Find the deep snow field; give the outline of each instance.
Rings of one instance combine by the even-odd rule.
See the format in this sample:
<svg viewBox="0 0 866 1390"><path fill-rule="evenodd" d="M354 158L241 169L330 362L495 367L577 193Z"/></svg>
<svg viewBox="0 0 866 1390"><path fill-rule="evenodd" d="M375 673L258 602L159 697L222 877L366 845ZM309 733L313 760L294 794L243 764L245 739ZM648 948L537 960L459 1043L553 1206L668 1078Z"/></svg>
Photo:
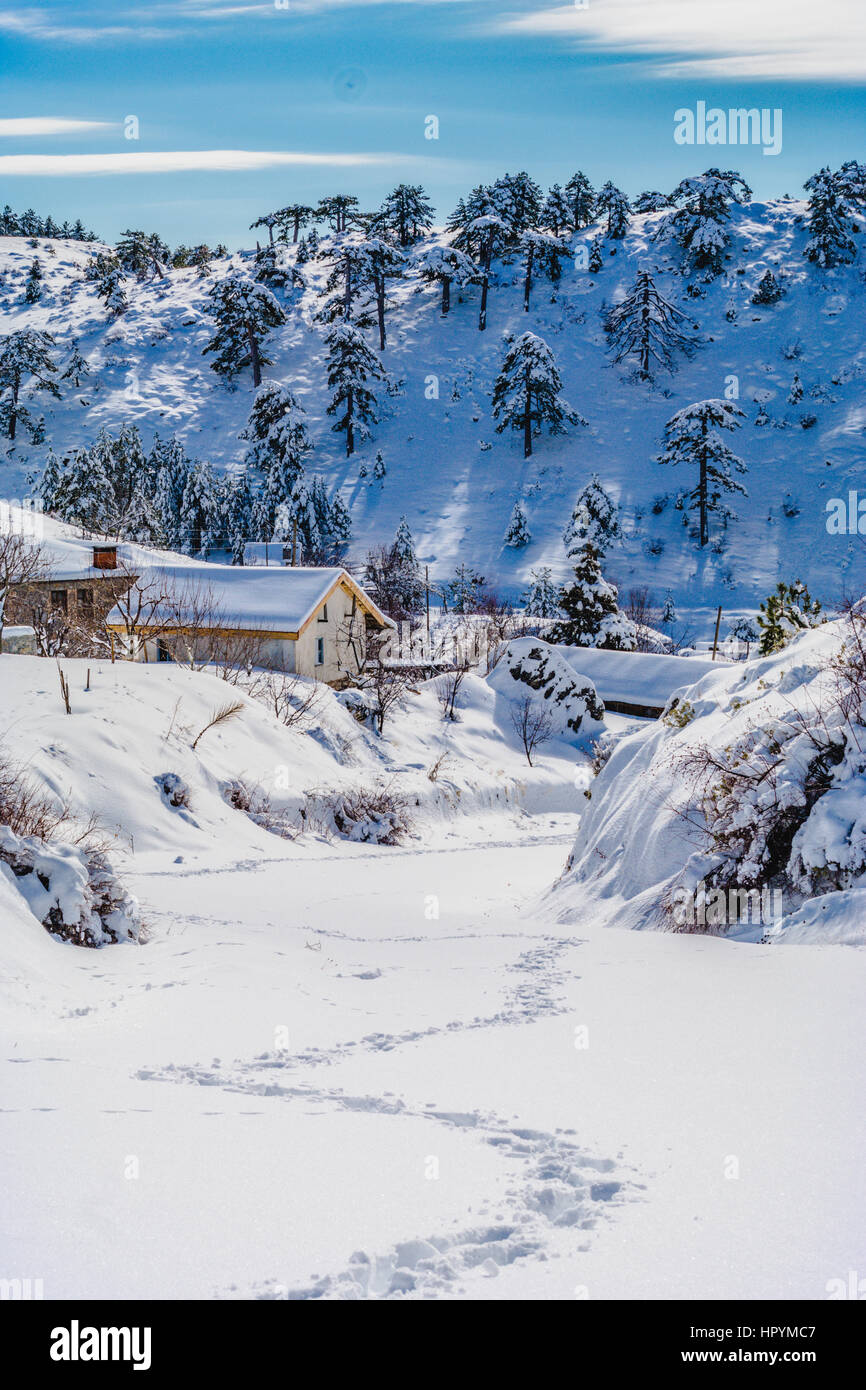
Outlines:
<svg viewBox="0 0 866 1390"><path fill-rule="evenodd" d="M549 564L558 583L568 572L561 536L582 487L595 471L621 507L625 540L607 556L605 571L623 589L648 584L659 603L670 590L682 620L698 639L710 637L718 603L727 621L755 607L780 579L803 578L826 607L864 586L863 537L827 535L826 502L861 486L864 430L863 270L859 262L826 272L808 264L802 255L808 236L804 201L784 199L731 208L731 246L722 275L692 296L675 254L653 239L661 214L635 215L624 242L605 242L605 265L596 275L567 262L558 285L536 280L529 314L523 312L521 260L495 262L487 331L478 332L478 289L454 294L450 315L440 316L440 289L422 280L410 257L405 277L389 286L385 363L394 393L381 392L381 421L350 460L327 412L325 329L315 318L328 268L318 260L303 266L308 288L279 292L288 321L268 338L266 375L288 385L303 405L315 447L306 469L339 490L353 517L350 561L362 565L369 547L390 542L404 513L434 583L445 583L460 562L472 563L507 598L519 598L533 569ZM55 334L57 360L65 365L75 337L94 374L76 390L67 381L58 402L42 392L29 406L46 417L46 444L5 446L2 492L20 497L40 471L50 444L61 451L92 442L101 428L136 423L148 448L154 433L179 436L190 456L208 460L218 470L240 465L247 446L238 438L255 396L248 373L227 388L201 353L214 332L207 297L217 279L240 268L253 274L250 251L214 263L212 275L200 280L195 270L171 270L162 281L125 281L130 309L118 320L109 319L93 284L82 279L91 250L83 243L0 238L0 304L8 329L43 328ZM675 499L694 485L693 477L655 462L666 421L687 403L733 392L746 417L727 442L746 462L749 498L733 498L739 519L703 553L685 527ZM653 267L659 289L692 318L701 347L670 376L662 374L652 386L634 381L632 367L611 365L600 313L630 290L638 269ZM589 426L538 438L528 461L516 432L496 433L490 396L510 338L528 329L544 337L555 354L567 399ZM502 542L517 499L524 505L533 539L516 551ZM43 297L35 306L22 303L25 274L35 255L44 269ZM772 269L786 293L771 307L751 304L765 270ZM383 481L373 480L373 460L380 449L388 471ZM574 236L575 251L596 237L594 226ZM795 372L802 382L802 400L788 401Z"/></svg>
<svg viewBox="0 0 866 1390"><path fill-rule="evenodd" d="M859 1067L866 957L859 947L823 943L814 929L788 950L751 941L610 927L628 897L638 926L641 906L672 871L663 854L634 855L636 881L586 867L617 843L670 845L674 835L648 791L663 767L660 744L726 726L718 711L728 685L760 701L769 686L809 699L816 633L769 662L719 668L688 693L697 715L689 730L607 714L615 753L593 782L589 730L545 744L530 770L510 728L507 670L467 677L456 724L444 724L434 688L422 684L377 740L326 690L304 729L285 729L250 699L240 716L192 741L230 689L215 677L174 667L66 661L73 714L64 715L54 662L0 656L3 741L38 779L81 813L96 811L113 834L112 863L140 901L146 940L89 951L55 941L28 911L7 869L0 876L2 1088L0 1180L5 1193L4 1270L44 1281L45 1298L826 1298L828 1282L862 1268L866 1221L861 1200L866 1134ZM307 792L381 781L406 794L414 826L400 845L357 844L314 827L281 839L226 803L221 788L238 776L262 787L294 826ZM153 779L171 771L189 788L189 807L170 807Z"/></svg>

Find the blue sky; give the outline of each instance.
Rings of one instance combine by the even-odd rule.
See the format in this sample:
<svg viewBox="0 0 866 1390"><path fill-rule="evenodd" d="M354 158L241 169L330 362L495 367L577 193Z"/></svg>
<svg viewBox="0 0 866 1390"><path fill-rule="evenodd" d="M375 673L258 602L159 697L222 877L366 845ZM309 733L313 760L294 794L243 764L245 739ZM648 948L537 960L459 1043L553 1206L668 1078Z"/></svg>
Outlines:
<svg viewBox="0 0 866 1390"><path fill-rule="evenodd" d="M338 191L354 192L370 208L399 180L424 183L443 219L460 193L505 171L526 168L546 186L582 167L597 184L609 177L632 194L644 188L669 189L682 177L713 164L741 169L759 197L798 192L805 177L821 164L865 157L866 13L848 0L736 0L711 5L702 0L397 0L289 0L143 0L135 5L99 0L4 5L0 0L0 201L83 220L109 239L130 224L160 231L169 241L223 240L233 247L250 243L249 222L269 208ZM758 146L696 148L674 143L674 111L698 103L782 109L782 153L767 157ZM439 139L425 139L425 117L438 117ZM124 119L138 117L139 139L125 139Z"/></svg>

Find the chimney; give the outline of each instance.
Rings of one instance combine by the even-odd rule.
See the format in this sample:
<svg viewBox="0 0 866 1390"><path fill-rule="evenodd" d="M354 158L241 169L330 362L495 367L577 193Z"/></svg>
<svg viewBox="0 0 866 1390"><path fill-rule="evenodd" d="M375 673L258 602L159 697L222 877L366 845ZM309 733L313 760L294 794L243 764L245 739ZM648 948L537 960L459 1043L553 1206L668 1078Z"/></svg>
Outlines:
<svg viewBox="0 0 866 1390"><path fill-rule="evenodd" d="M117 568L117 545L94 545L93 550L93 568L100 570L113 570Z"/></svg>

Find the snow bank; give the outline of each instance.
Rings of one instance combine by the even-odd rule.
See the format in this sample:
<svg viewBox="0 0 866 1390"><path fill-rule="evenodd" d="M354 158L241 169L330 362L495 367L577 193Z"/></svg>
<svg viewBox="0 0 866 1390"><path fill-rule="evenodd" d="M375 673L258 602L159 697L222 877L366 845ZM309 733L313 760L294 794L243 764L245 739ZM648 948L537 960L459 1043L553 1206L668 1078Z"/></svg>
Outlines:
<svg viewBox="0 0 866 1390"><path fill-rule="evenodd" d="M714 663L700 659L649 653L613 651L563 646L558 649L566 662L593 682L602 700L663 707L680 688L693 684L718 666Z"/></svg>
<svg viewBox="0 0 866 1390"><path fill-rule="evenodd" d="M583 736L601 733L603 726L604 708L590 679L576 671L565 658L566 649L554 646L535 638L521 638L509 643L487 681L505 699L519 701L535 695L551 718L551 733L558 738L572 740L579 734Z"/></svg>
<svg viewBox="0 0 866 1390"><path fill-rule="evenodd" d="M830 623L805 635L777 655L736 666L717 666L673 698L663 719L620 741L590 789L589 805L565 873L552 897L561 920L570 920L591 901L609 900L623 926L718 931L745 939L866 943L866 918L859 909L866 901L866 724L863 707L863 618L856 632L850 621ZM767 894L756 921L759 894ZM740 906L748 901L750 919Z"/></svg>
<svg viewBox="0 0 866 1390"><path fill-rule="evenodd" d="M141 924L138 906L119 881L106 857L98 852L56 841L47 842L34 836L19 837L7 826L0 826L0 866L7 881L13 886L38 922L54 935L78 945L96 947L138 938Z"/></svg>

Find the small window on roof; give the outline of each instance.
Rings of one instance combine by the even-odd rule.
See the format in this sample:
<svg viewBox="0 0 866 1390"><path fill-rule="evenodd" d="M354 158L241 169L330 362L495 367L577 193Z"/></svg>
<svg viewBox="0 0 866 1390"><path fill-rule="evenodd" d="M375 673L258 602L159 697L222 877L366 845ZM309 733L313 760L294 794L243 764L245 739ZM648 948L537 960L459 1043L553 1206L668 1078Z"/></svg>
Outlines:
<svg viewBox="0 0 866 1390"><path fill-rule="evenodd" d="M319 622L328 622L328 610L327 603L324 603L322 609L318 619Z"/></svg>

